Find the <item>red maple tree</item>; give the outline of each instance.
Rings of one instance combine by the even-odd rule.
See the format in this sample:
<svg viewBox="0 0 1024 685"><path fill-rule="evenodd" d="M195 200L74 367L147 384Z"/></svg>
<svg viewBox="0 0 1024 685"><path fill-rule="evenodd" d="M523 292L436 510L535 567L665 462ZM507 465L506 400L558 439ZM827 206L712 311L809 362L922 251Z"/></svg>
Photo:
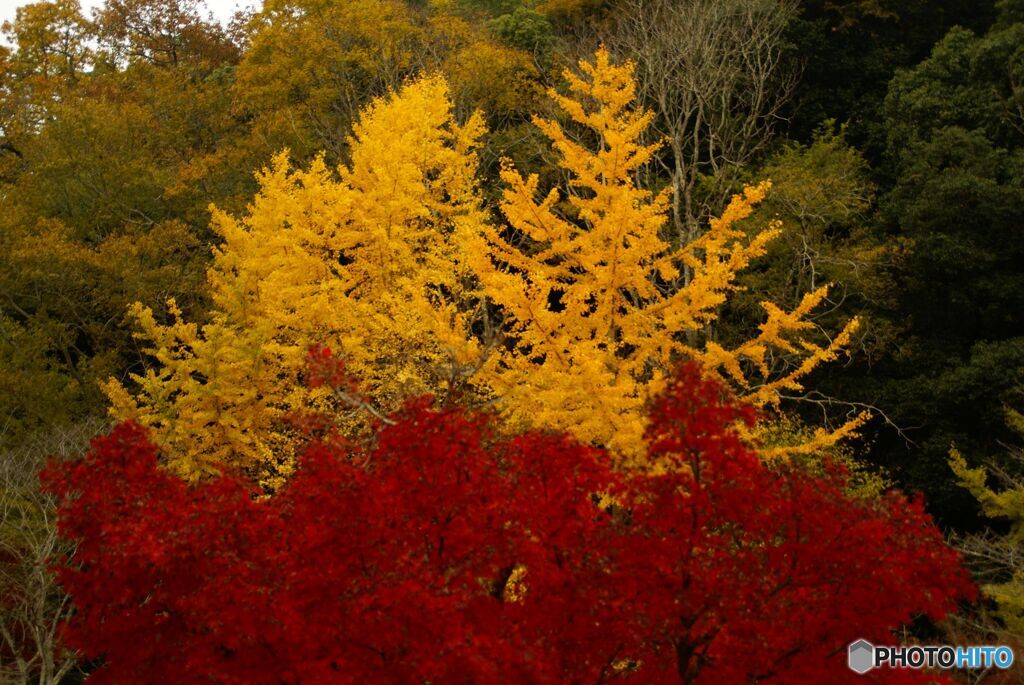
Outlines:
<svg viewBox="0 0 1024 685"><path fill-rule="evenodd" d="M491 416L414 403L382 425L368 447L317 440L305 451L298 473L281 493L262 499L243 479L227 474L193 487L163 470L143 428L127 423L95 442L86 460L52 467L46 479L61 496L60 531L78 542L78 553L59 568L60 579L78 609L65 635L71 645L102 663L90 683L600 683L617 680L641 683L865 683L845 667L845 645L858 638L891 643L891 630L921 614L939 618L973 590L955 552L947 547L919 501L893 492L880 501L850 498L840 469L814 475L797 468L768 469L731 428L755 420L751 409L735 405L720 387L684 365L667 392L651 406L651 455L682 467L662 475L627 475L614 471L605 452L559 436L536 433L505 437ZM916 671L876 671L875 682L932 682Z"/></svg>

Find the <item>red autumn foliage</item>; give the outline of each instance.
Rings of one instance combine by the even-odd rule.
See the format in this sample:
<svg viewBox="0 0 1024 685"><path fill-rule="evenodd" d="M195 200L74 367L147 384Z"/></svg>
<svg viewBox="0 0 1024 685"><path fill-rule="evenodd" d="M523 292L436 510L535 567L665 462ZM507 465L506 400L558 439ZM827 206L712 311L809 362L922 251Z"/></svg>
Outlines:
<svg viewBox="0 0 1024 685"><path fill-rule="evenodd" d="M843 493L843 475L767 469L730 428L737 420L753 422L751 410L737 406L693 367L683 367L669 391L651 407L650 450L690 467L668 475L624 475L611 470L606 454L563 437L531 433L512 438L500 436L491 417L412 403L363 450L319 442L307 449L296 477L276 496L261 499L240 479L227 474L193 488L158 467L158 455L141 428L127 423L96 442L85 461L53 467L46 478L61 496L60 530L80 546L58 571L78 610L66 636L70 644L103 663L90 683L596 683L619 680L641 683L795 683L934 682L922 673L883 671L856 677L845 665L845 646L856 637L887 644L893 629L921 614L938 618L973 591L967 576L918 502L893 493L880 502L851 499Z"/></svg>
<svg viewBox="0 0 1024 685"><path fill-rule="evenodd" d="M334 355L330 349L324 346L314 345L308 349L306 358L307 374L307 386L314 388L324 386L356 393L358 392L358 382L348 371L343 359Z"/></svg>

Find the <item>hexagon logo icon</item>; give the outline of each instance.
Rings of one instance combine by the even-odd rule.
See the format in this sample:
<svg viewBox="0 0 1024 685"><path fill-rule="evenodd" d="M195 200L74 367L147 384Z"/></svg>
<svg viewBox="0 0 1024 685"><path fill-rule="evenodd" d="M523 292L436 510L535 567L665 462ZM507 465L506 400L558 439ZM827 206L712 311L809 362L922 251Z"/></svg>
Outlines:
<svg viewBox="0 0 1024 685"><path fill-rule="evenodd" d="M862 638L848 645L848 665L850 669L859 674L864 674L873 668L874 664L874 646Z"/></svg>

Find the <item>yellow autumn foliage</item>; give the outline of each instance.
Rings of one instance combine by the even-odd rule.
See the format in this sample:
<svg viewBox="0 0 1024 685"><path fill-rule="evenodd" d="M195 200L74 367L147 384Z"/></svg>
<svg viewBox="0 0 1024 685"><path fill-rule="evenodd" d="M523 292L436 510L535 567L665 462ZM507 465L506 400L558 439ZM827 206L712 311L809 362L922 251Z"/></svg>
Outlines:
<svg viewBox="0 0 1024 685"><path fill-rule="evenodd" d="M487 225L471 246L470 261L488 298L500 307L512 342L489 360L476 379L500 399L500 406L517 422L566 431L587 442L609 446L630 464L643 454L644 404L663 387L664 377L680 359L696 359L708 373L729 381L745 399L761 407L777 407L782 391L799 391L801 379L818 365L835 358L858 323L852 321L826 345L812 342L807 315L826 298L827 286L808 294L790 313L768 302L763 305L767 315L758 335L735 349L724 349L706 334L736 283L736 274L765 252L765 245L782 230L775 221L749 241L738 225L771 188L766 181L734 197L720 217L712 220L706 233L688 245L675 246L663 237L669 191L656 194L636 184L635 173L655 156L661 144L640 143L654 115L636 106L632 63L614 65L601 49L594 63L580 62L581 75L566 71L570 94L548 93L574 127L571 133L557 121L538 119L534 122L552 141L560 166L571 180L565 197L556 188L541 194L537 175L525 177L506 164L501 175L507 186L500 207L512 232ZM814 451L852 433L859 419L834 432L820 431L809 443L771 450L778 457L787 450ZM801 352L801 364L777 377L772 377L771 354Z"/></svg>
<svg viewBox="0 0 1024 685"><path fill-rule="evenodd" d="M350 138L351 162L334 172L318 159L306 170L292 170L283 153L259 176L260 190L244 218L214 212L214 227L223 240L207 276L214 306L212 320L202 326L184 321L171 301L171 323L161 324L152 311L138 305L133 310L156 365L126 386L112 380L105 385L115 419L134 419L152 428L171 468L190 480L202 478L224 463L241 468L272 490L292 473L297 440L285 419L295 411L339 409L329 391L307 389L301 380L309 345L324 344L343 358L374 404L387 411L414 394L472 392L497 406L516 425L562 430L615 451L628 466L643 466L644 402L659 390L675 362L692 357L760 407L778 407L781 392L796 392L811 369L837 355L857 323L852 321L829 342L817 343L807 315L826 298L825 288L811 293L791 312L767 303L759 335L732 350L716 344L708 331L744 269L782 229L776 221L750 240L737 226L769 190L769 182L746 188L694 243L678 246L663 238L668 197L637 186L634 175L658 151L658 144L640 143L653 115L636 107L632 64L614 65L602 49L593 64L582 62L582 76L567 73L570 95L550 94L571 125L539 119L534 122L550 139L570 182L567 194L539 191L539 179L502 166L504 225L491 224L478 193L476 145L485 131L480 113L457 123L445 81L437 75L416 80L363 110ZM802 443L765 451L768 456L819 449L854 431L855 421L835 431L821 431ZM777 353L803 360L779 375L772 360Z"/></svg>
<svg viewBox="0 0 1024 685"><path fill-rule="evenodd" d="M1024 481L1007 470L982 466L971 468L962 454L955 447L950 450L949 465L957 477L960 486L966 489L978 502L985 517L1007 521L1009 529L1004 537L981 537L984 553L980 556L995 561L996 568L1001 567L1001 573L986 576L997 581L981 584L983 593L996 603L996 613L1010 635L1024 635L1024 564L1020 560L1020 551L1024 545ZM1008 426L1018 438L1024 437L1024 414L1007 407L1006 416ZM1011 450L1011 456L1020 463L1024 462L1024 453L1018 448Z"/></svg>
<svg viewBox="0 0 1024 685"><path fill-rule="evenodd" d="M133 310L158 365L133 379L134 394L113 379L105 386L116 419L134 419L152 428L173 469L190 480L204 477L223 463L240 466L271 489L292 471L294 456L293 436L284 419L289 413L325 407L326 392L307 389L301 379L309 344L325 344L341 355L377 401L390 408L404 397L433 390L457 377L464 362L477 356L475 340L466 333L470 314L458 305L473 301L459 256L462 234L477 231L483 219L476 193L474 148L483 129L479 116L460 126L454 119L444 80L434 76L411 83L390 98L377 100L364 111L351 136L351 164L332 172L318 159L306 171L291 170L283 153L259 177L260 191L242 220L214 211L214 227L223 240L207 276L215 315L204 327L183 321L171 301L171 324L159 324L151 311L138 305Z"/></svg>

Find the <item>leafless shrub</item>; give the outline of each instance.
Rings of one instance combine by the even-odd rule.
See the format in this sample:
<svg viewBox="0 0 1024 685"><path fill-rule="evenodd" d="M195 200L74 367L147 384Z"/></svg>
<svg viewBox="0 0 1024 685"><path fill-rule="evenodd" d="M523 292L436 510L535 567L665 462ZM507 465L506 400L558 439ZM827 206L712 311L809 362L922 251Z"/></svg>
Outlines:
<svg viewBox="0 0 1024 685"><path fill-rule="evenodd" d="M90 438L105 427L102 421L89 421L63 429L55 429L28 441L19 448L0 454L0 684L55 685L77 670L76 654L62 648L59 638L59 626L72 610L67 596L61 592L49 567L50 560L62 555L75 553L73 547L57 536L55 522L55 499L41 490L38 474L50 458L77 458L86 452Z"/></svg>

